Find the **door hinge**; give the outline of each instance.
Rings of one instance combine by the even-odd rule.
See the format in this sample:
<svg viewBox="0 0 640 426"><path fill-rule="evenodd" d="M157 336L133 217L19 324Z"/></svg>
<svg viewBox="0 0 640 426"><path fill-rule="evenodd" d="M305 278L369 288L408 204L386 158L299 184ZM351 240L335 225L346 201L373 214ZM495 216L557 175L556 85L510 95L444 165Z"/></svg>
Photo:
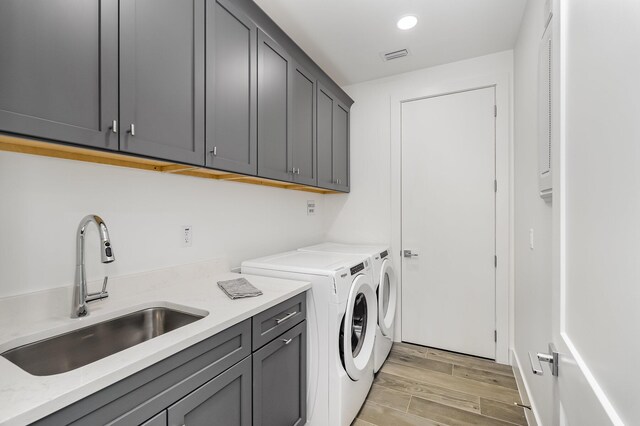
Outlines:
<svg viewBox="0 0 640 426"><path fill-rule="evenodd" d="M494 117L497 117L497 105L494 105Z"/></svg>
<svg viewBox="0 0 640 426"><path fill-rule="evenodd" d="M494 192L497 193L498 186L497 184L497 180L494 180Z"/></svg>
<svg viewBox="0 0 640 426"><path fill-rule="evenodd" d="M495 255L494 258L494 265L497 269L498 260L497 255Z"/></svg>
<svg viewBox="0 0 640 426"><path fill-rule="evenodd" d="M494 342L498 343L497 342L497 330L494 330Z"/></svg>

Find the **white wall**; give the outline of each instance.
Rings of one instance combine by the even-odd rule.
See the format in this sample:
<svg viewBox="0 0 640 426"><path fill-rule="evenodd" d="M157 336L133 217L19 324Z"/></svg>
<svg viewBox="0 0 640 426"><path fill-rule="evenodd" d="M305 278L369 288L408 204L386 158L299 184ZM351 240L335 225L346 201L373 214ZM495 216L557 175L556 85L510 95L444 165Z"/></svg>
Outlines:
<svg viewBox="0 0 640 426"><path fill-rule="evenodd" d="M389 243L391 239L391 220L390 121L390 99L394 94L407 93L413 89L420 92L444 82L463 80L488 74L512 73L512 51L506 51L481 57L344 87L355 102L351 110L351 192L348 197L327 197L325 205L328 234L329 239L345 242L376 243Z"/></svg>
<svg viewBox="0 0 640 426"><path fill-rule="evenodd" d="M296 248L321 241L324 235L324 195L237 183L187 177L87 163L4 152L0 152L0 297L73 284L75 265L75 238L77 226L81 218L90 213L99 214L108 225L116 258L114 263L105 266L99 263L97 231L91 225L87 241L87 270L89 280L101 279L105 272L116 276L224 256L228 257L232 265L237 265L244 259ZM193 225L193 247L181 248L181 225ZM317 212L315 216L306 216L306 200L316 200Z"/></svg>
<svg viewBox="0 0 640 426"><path fill-rule="evenodd" d="M392 238L391 187L392 183L391 162L391 98L398 95L405 95L412 92L421 93L448 83L468 80L489 75L513 73L513 56L511 50L481 57L345 87L344 89L355 101L351 111L351 194L347 197L326 197L325 205L328 239L348 243L391 243ZM396 339L400 340L400 329L396 328ZM397 318L401 318L401 312L399 308Z"/></svg>
<svg viewBox="0 0 640 426"><path fill-rule="evenodd" d="M515 69L515 228L515 256L515 353L528 388L532 405L541 424L552 425L552 381L548 376L540 377L532 375L527 352L544 352L552 338L551 235L552 207L538 196L537 110L538 48L543 32L543 10L544 0L528 0L517 43L514 51ZM529 247L529 229L534 229L534 250Z"/></svg>

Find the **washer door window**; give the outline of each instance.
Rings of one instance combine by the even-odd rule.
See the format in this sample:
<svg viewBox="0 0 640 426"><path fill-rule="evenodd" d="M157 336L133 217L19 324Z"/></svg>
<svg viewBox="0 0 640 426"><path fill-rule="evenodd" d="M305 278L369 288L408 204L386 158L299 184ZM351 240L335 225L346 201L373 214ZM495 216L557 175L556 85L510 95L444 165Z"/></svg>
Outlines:
<svg viewBox="0 0 640 426"><path fill-rule="evenodd" d="M351 379L356 381L366 376L371 369L367 368L373 356L373 348L375 336L375 329L377 314L377 305L374 291L368 278L364 275L360 275L353 282L348 299L345 314L341 325L340 340L340 353L344 368Z"/></svg>
<svg viewBox="0 0 640 426"><path fill-rule="evenodd" d="M383 335L388 336L393 333L394 321L396 311L397 299L397 281L395 272L390 261L386 258L382 264L381 268L380 283L378 290L378 323Z"/></svg>

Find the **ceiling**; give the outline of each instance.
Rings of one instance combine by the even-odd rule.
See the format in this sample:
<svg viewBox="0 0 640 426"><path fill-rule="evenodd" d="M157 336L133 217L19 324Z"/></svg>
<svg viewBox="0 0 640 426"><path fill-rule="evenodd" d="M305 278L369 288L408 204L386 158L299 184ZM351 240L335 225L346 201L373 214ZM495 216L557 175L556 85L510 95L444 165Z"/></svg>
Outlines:
<svg viewBox="0 0 640 426"><path fill-rule="evenodd" d="M343 86L414 70L452 62L510 49L514 47L526 0L254 0L289 36L339 84ZM399 18L408 14L416 15L419 19L417 27L407 31L397 30L396 23ZM382 60L381 53L407 48L410 56L386 62Z"/></svg>

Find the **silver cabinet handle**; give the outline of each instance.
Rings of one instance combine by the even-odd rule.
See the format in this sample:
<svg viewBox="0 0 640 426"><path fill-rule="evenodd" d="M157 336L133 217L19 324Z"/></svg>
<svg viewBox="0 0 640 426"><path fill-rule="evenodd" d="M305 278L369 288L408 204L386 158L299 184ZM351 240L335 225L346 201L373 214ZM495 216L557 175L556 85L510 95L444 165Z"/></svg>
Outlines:
<svg viewBox="0 0 640 426"><path fill-rule="evenodd" d="M403 256L409 258L414 257L418 257L418 254L416 253L412 253L412 250L404 250L403 252Z"/></svg>
<svg viewBox="0 0 640 426"><path fill-rule="evenodd" d="M112 120L112 126L110 128L113 133L117 134L118 132L117 124L117 120Z"/></svg>
<svg viewBox="0 0 640 426"><path fill-rule="evenodd" d="M301 169L297 168L296 173L297 174L299 175L300 174L300 170Z"/></svg>
<svg viewBox="0 0 640 426"><path fill-rule="evenodd" d="M288 313L285 317L278 319L276 319L276 324L280 324L285 321L289 319L298 313L297 311L293 311L295 312Z"/></svg>
<svg viewBox="0 0 640 426"><path fill-rule="evenodd" d="M131 134L133 136L135 136L135 126L132 122L132 124L130 124L130 128L127 132Z"/></svg>
<svg viewBox="0 0 640 426"><path fill-rule="evenodd" d="M293 339L291 338L289 339L282 339L282 341L286 344L284 345L288 345Z"/></svg>
<svg viewBox="0 0 640 426"><path fill-rule="evenodd" d="M209 152L214 156L218 155L217 154L217 146L214 146L212 150Z"/></svg>

